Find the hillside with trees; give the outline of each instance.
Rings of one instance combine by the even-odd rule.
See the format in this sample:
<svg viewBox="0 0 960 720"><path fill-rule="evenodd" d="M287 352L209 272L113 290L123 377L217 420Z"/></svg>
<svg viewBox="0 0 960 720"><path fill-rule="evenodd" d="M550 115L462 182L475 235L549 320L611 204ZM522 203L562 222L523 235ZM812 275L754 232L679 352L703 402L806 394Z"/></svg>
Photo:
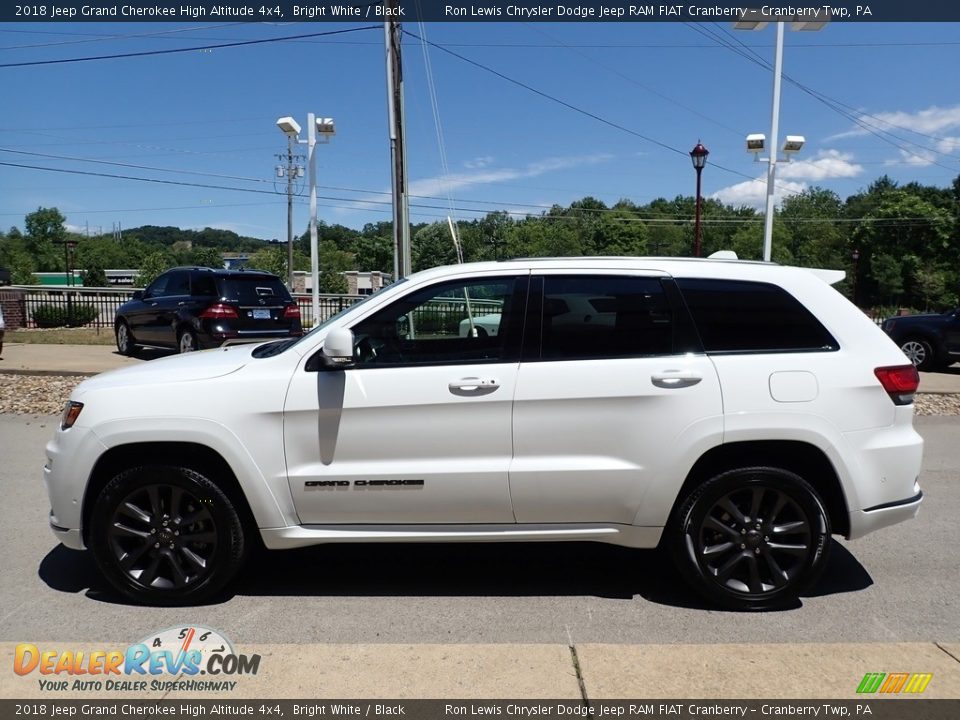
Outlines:
<svg viewBox="0 0 960 720"><path fill-rule="evenodd" d="M785 199L774 221L773 260L779 263L846 270L848 278L836 287L862 307L903 307L934 310L957 306L960 283L960 175L948 189L911 183L902 186L883 176L861 192L842 200L835 192L815 186ZM457 224L465 262L529 256L611 255L690 256L693 243L694 197L678 196L672 199L660 198L641 206L625 198L611 206L589 196L564 207L557 205L538 215L514 215L503 210ZM176 264L218 265L220 252L249 252L251 266L286 275L286 247L208 227L201 231L149 226L125 230L120 243L112 236L85 237L66 232L64 216L55 208L40 208L26 217L23 233L15 227L0 235L0 265L10 268L16 283L28 283L32 272L64 270L63 250L56 242L76 240L75 267L87 269L140 268L147 279ZM340 272L347 270L393 270L392 226L389 222L368 223L359 229L321 222L318 228L322 290L337 292L343 287ZM752 208L731 206L706 198L702 207L704 256L721 249L732 249L743 259L761 259L764 215ZM411 226L414 270L457 262L446 220ZM294 269L309 269L309 235L305 232L296 240Z"/></svg>

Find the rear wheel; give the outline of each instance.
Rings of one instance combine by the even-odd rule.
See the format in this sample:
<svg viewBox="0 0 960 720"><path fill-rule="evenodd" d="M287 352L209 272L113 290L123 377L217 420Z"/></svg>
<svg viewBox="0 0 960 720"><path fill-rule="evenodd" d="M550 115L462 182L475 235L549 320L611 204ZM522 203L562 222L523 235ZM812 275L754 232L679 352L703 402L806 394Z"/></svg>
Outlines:
<svg viewBox="0 0 960 720"><path fill-rule="evenodd" d="M199 348L198 347L196 336L191 329L187 328L180 331L178 339L178 349L180 353L185 353L195 351Z"/></svg>
<svg viewBox="0 0 960 720"><path fill-rule="evenodd" d="M911 338L904 341L901 345L902 351L918 370L927 371L933 369L935 362L933 347L928 341L918 338Z"/></svg>
<svg viewBox="0 0 960 720"><path fill-rule="evenodd" d="M764 610L795 603L799 594L815 584L825 565L830 541L829 518L816 491L798 475L778 468L756 467L729 471L716 476L693 491L682 504L671 529L674 557L681 574L704 597L724 607L739 610Z"/></svg>
<svg viewBox="0 0 960 720"><path fill-rule="evenodd" d="M172 466L142 466L125 471L111 480L97 498L93 511L90 537L92 549L101 571L112 586L131 599L149 604L162 605L194 604L215 594L236 574L244 555L244 534L238 514L229 499L213 482L194 470Z"/></svg>

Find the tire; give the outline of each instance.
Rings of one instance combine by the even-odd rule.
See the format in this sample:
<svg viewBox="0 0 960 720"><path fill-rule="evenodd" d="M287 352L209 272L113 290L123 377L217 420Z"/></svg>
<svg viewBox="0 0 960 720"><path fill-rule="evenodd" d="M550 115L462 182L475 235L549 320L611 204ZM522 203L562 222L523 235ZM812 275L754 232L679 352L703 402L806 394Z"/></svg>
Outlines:
<svg viewBox="0 0 960 720"><path fill-rule="evenodd" d="M937 364L932 346L927 340L919 338L907 338L900 346L901 350L915 366L918 371L931 371Z"/></svg>
<svg viewBox="0 0 960 720"><path fill-rule="evenodd" d="M123 320L119 320L115 326L115 338L118 351L121 355L128 356L134 356L140 351L140 346L136 345L128 324Z"/></svg>
<svg viewBox="0 0 960 720"><path fill-rule="evenodd" d="M769 467L751 467L724 472L695 489L681 505L670 528L673 556L681 575L704 597L714 603L730 609L755 611L797 605L799 595L815 583L825 567L831 540L829 517L816 491L798 475L781 469ZM778 533L782 541L770 537Z"/></svg>
<svg viewBox="0 0 960 720"><path fill-rule="evenodd" d="M111 585L126 597L143 604L166 606L197 604L223 589L239 570L245 555L244 531L237 511L223 491L202 474L186 467L149 465L129 469L114 477L104 488L96 499L91 518L90 542L98 567Z"/></svg>
<svg viewBox="0 0 960 720"><path fill-rule="evenodd" d="M193 330L186 328L187 329L182 329L178 335L178 349L179 353L183 353L196 351L198 348L197 339Z"/></svg>

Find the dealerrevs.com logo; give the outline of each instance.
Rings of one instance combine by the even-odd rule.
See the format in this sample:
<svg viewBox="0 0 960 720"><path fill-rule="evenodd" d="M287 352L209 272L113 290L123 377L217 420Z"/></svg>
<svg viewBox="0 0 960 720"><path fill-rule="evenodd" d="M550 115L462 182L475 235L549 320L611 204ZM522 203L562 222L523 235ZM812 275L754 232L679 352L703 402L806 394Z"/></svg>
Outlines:
<svg viewBox="0 0 960 720"><path fill-rule="evenodd" d="M40 689L46 691L102 691L123 692L162 691L233 691L239 682L233 677L257 674L261 658L259 654L238 654L228 639L216 630L194 625L162 630L124 648L89 651L47 648L28 643L17 644L14 657L14 672L22 677L37 674Z"/></svg>

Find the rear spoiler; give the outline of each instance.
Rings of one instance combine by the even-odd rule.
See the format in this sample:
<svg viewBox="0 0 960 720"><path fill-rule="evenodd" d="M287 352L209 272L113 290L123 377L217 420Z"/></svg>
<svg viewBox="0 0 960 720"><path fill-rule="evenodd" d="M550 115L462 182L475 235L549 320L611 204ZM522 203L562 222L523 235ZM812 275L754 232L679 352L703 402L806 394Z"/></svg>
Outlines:
<svg viewBox="0 0 960 720"><path fill-rule="evenodd" d="M819 268L801 268L813 274L828 284L833 285L843 280L846 276L846 272L843 270L835 270Z"/></svg>

